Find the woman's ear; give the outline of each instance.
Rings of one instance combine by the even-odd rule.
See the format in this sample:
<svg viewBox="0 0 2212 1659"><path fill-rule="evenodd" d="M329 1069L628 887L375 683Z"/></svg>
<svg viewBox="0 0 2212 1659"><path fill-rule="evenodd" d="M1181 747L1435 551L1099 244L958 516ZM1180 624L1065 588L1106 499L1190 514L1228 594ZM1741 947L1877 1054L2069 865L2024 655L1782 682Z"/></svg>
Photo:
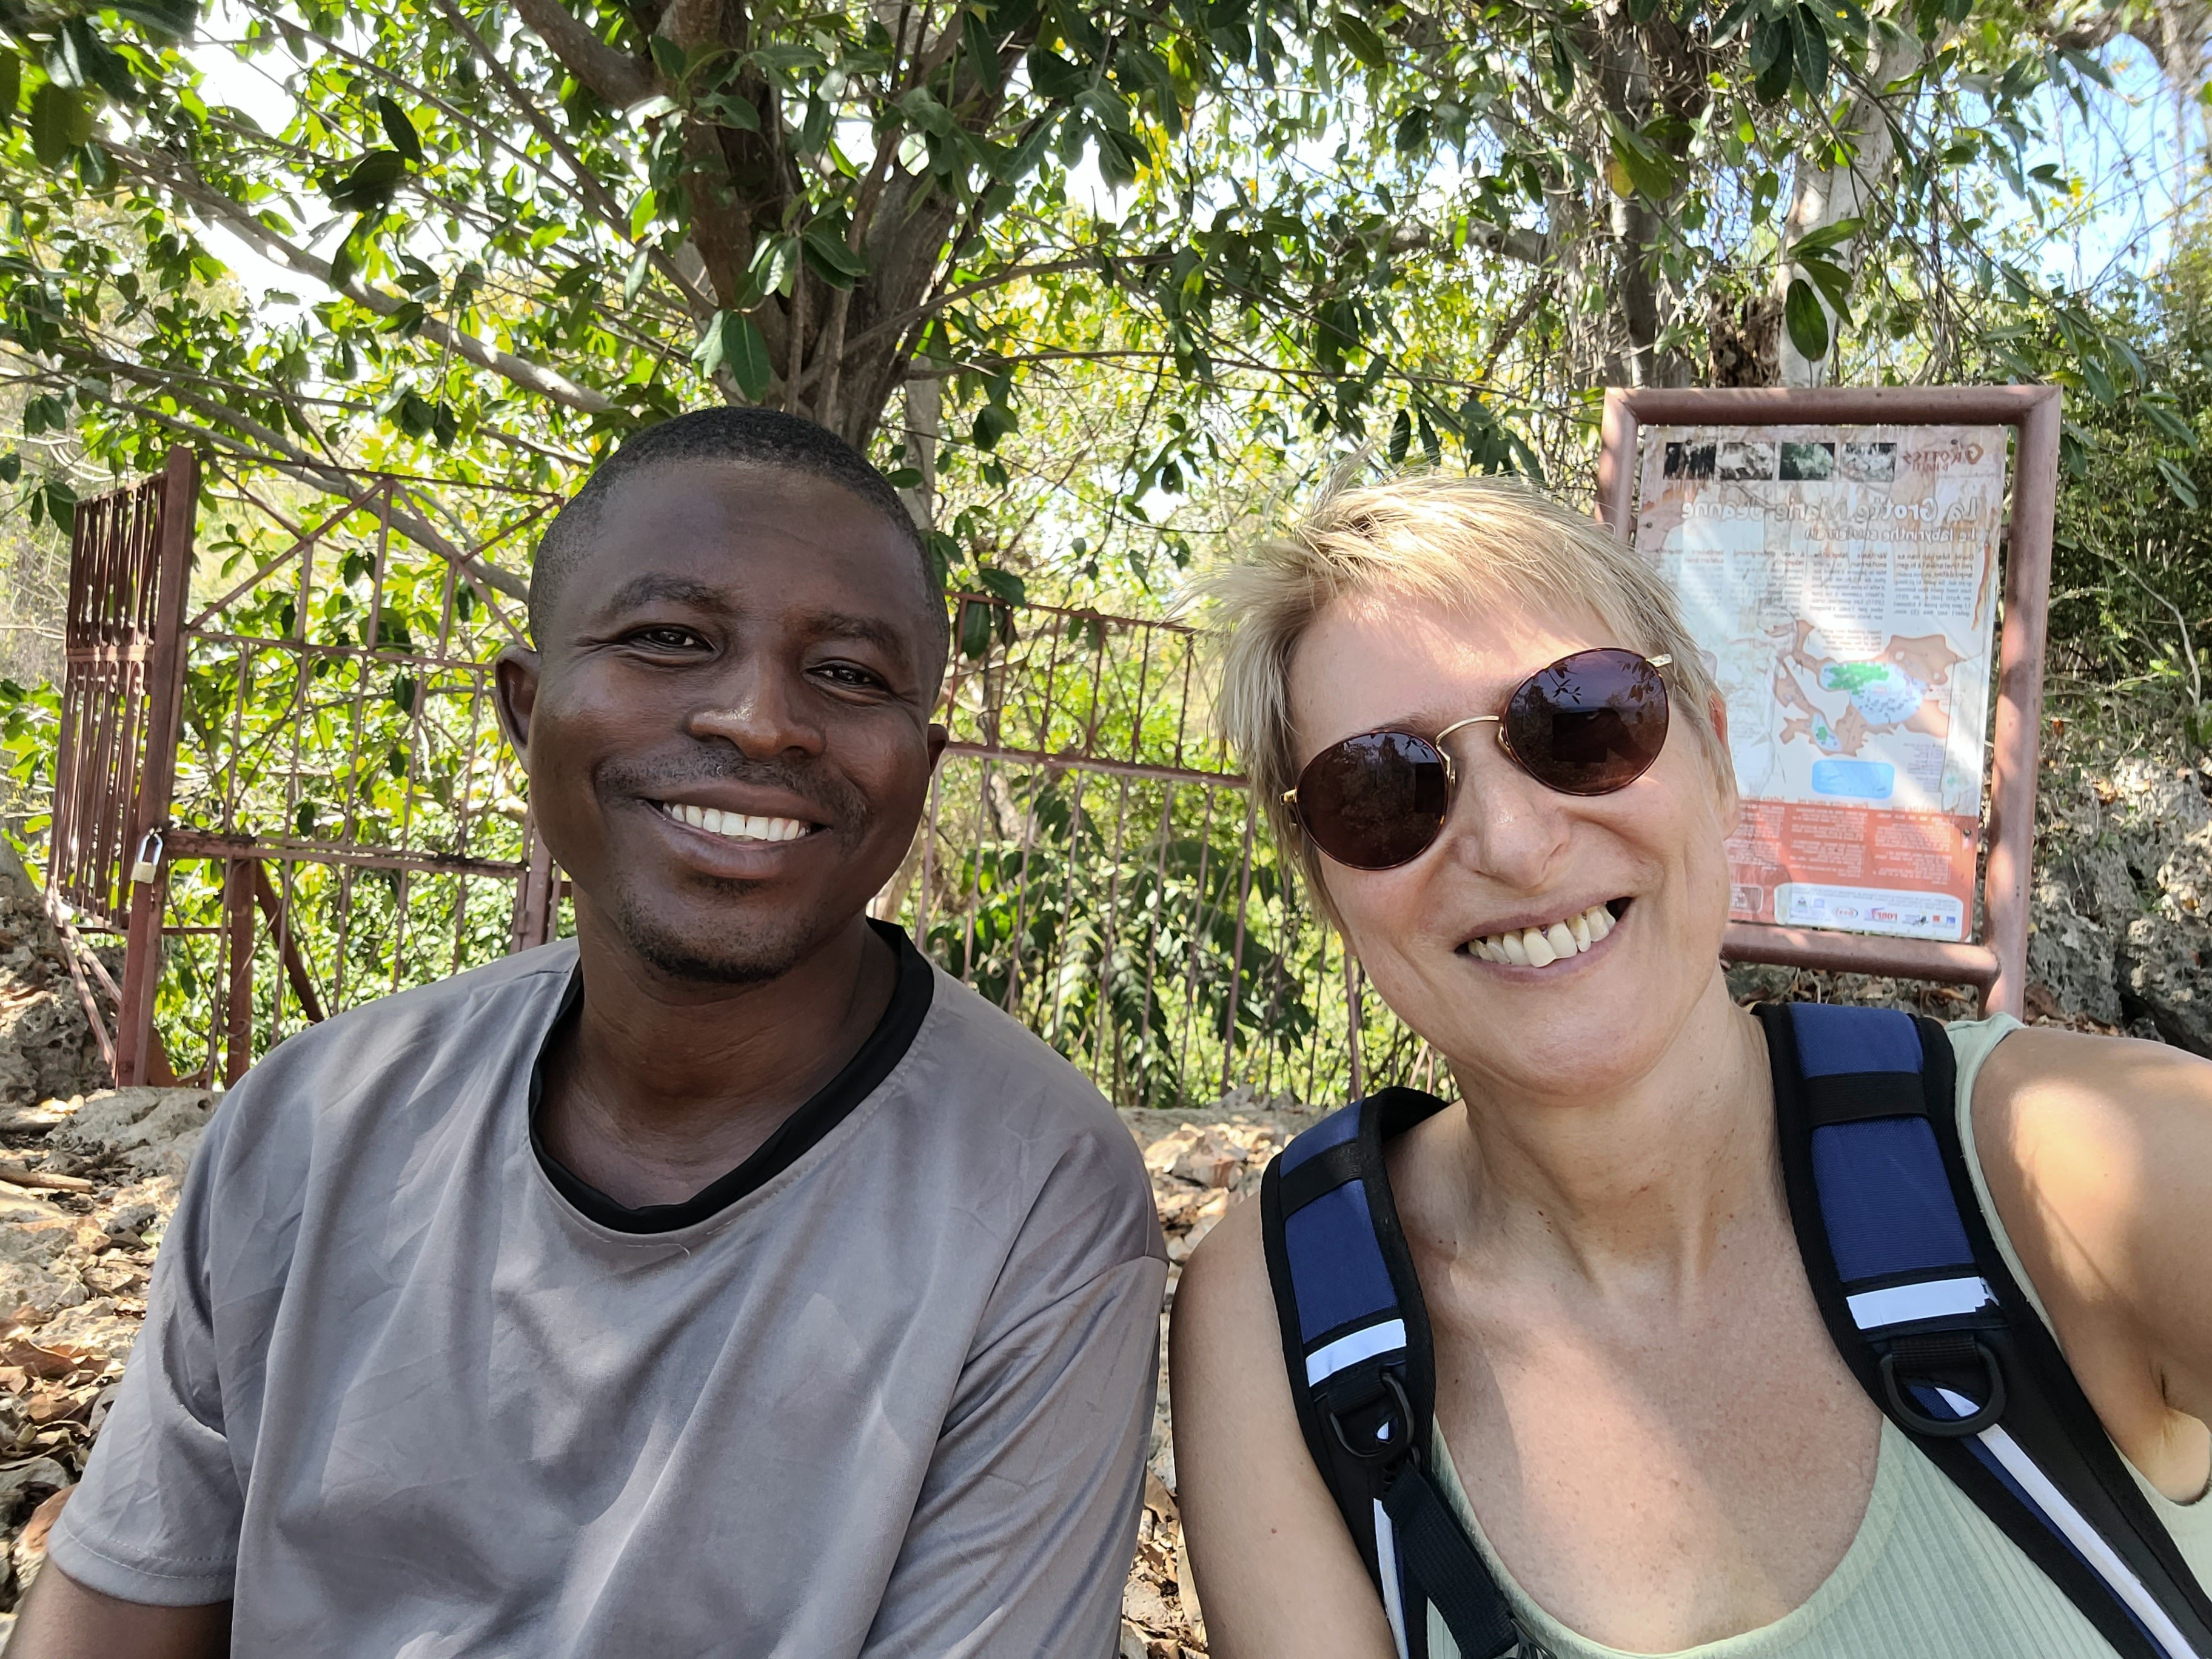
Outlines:
<svg viewBox="0 0 2212 1659"><path fill-rule="evenodd" d="M1724 700L1716 693L1710 700L1707 713L1717 743L1719 775L1715 781L1723 793L1721 817L1724 836L1733 836L1741 825L1742 803L1734 774L1728 738L1728 712Z"/></svg>

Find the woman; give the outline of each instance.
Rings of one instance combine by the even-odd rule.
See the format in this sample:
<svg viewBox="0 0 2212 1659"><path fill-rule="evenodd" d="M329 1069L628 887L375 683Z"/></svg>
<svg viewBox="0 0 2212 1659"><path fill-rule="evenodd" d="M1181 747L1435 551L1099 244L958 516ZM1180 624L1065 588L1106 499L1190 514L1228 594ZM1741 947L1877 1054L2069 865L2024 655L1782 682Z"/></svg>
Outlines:
<svg viewBox="0 0 2212 1659"><path fill-rule="evenodd" d="M1231 629L1223 719L1281 834L1380 996L1448 1061L1464 1099L1388 1142L1387 1173L1432 1330L1436 1406L1427 1464L1534 1650L1563 1659L1630 1653L1777 1658L2070 1659L2115 1651L2060 1590L1881 1413L1839 1355L1811 1292L1780 1173L1767 1037L1728 994L1718 957L1731 890L1723 843L1738 816L1722 703L1662 586L1591 523L1516 487L1438 477L1341 493L1215 585ZM2200 1582L2212 1578L2212 1064L2157 1045L2025 1029L2002 1017L1949 1030L1984 1207L2104 1426ZM1216 1227L1183 1272L1172 1328L1172 1389L1182 1515L1216 1659L1382 1659L1395 1650L1382 1602L1297 1423L1256 1202L1243 1204ZM1578 793L1533 776L1501 717L1547 672L1633 683L1648 766ZM1432 739L1454 764L1430 817L1358 797L1358 745ZM1430 1653L1455 1651L1432 1611Z"/></svg>

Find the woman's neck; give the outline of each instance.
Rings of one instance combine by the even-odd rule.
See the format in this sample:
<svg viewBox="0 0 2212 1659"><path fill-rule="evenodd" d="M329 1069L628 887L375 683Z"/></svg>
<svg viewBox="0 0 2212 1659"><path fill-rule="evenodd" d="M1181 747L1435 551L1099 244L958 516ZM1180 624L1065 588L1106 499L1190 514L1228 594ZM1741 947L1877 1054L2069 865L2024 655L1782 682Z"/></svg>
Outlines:
<svg viewBox="0 0 2212 1659"><path fill-rule="evenodd" d="M1755 1018L1734 1005L1718 971L1674 1041L1652 1068L1604 1097L1511 1096L1463 1077L1465 1244L1480 1255L1551 1261L1584 1278L1595 1290L1686 1288L1706 1276L1724 1231L1735 1241L1759 1240L1771 1230L1748 1222L1787 1223L1787 1206L1775 1174L1771 1076L1765 1039Z"/></svg>

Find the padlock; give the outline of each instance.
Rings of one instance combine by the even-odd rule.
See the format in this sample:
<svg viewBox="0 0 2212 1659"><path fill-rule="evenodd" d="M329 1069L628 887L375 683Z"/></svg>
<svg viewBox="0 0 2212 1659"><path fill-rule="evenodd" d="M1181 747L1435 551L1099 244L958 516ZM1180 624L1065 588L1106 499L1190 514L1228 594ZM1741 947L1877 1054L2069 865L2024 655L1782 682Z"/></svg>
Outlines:
<svg viewBox="0 0 2212 1659"><path fill-rule="evenodd" d="M131 872L131 879L133 884L151 884L157 878L158 868L163 848L162 838L159 831L149 831L143 840Z"/></svg>

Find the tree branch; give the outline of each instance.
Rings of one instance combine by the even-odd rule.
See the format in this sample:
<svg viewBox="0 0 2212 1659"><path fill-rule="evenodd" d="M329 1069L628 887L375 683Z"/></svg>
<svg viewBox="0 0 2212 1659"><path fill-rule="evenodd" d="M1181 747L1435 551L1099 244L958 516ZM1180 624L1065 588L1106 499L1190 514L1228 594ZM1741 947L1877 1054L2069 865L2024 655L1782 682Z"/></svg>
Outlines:
<svg viewBox="0 0 2212 1659"><path fill-rule="evenodd" d="M299 449L279 434L229 408L180 388L161 374L119 360L87 355L109 374L162 392L218 424L211 426L185 420L141 402L129 402L80 382L76 390L80 397L89 395L137 420L149 421L198 441L216 445L319 489L349 495L356 486L343 470ZM527 580L464 550L417 514L405 511L394 502L390 522L411 541L454 564L485 585L526 603ZM264 449L258 453L220 429L226 425L256 440Z"/></svg>
<svg viewBox="0 0 2212 1659"><path fill-rule="evenodd" d="M578 81L617 109L627 108L650 95L654 89L651 76L631 57L607 45L558 0L515 0L515 11Z"/></svg>
<svg viewBox="0 0 2212 1659"><path fill-rule="evenodd" d="M453 27L472 42L491 76L527 122L569 171L585 200L611 228L628 238L629 221L597 178L581 161L526 90L519 83L453 0L436 0ZM648 245L648 261L684 298L697 322L713 316L715 307L711 298L687 277L659 246Z"/></svg>
<svg viewBox="0 0 2212 1659"><path fill-rule="evenodd" d="M109 140L102 146L128 171L211 215L268 258L312 277L381 316L396 313L406 303L356 280L341 286L331 282L331 264L269 229L247 208L200 180L181 164ZM420 322L422 336L520 387L584 413L601 413L616 406L605 393L577 385L556 371L501 350L429 314Z"/></svg>

